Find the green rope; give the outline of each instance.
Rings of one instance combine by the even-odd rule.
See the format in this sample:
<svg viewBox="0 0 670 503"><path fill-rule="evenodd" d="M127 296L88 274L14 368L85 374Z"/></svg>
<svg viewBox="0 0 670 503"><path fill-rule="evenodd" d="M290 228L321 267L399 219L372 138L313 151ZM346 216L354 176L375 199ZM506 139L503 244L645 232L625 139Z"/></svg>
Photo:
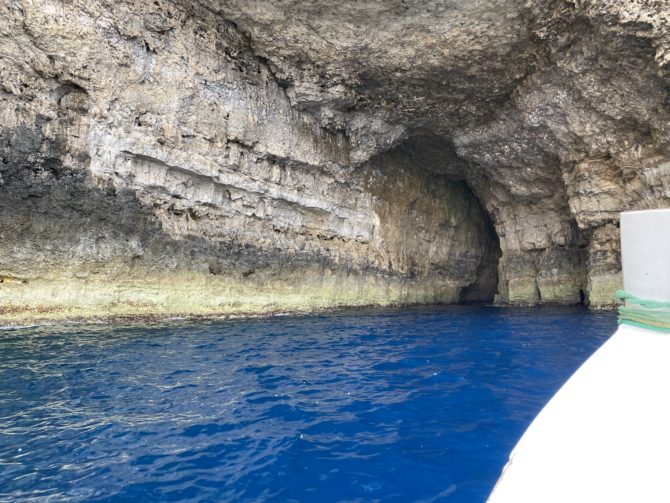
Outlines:
<svg viewBox="0 0 670 503"><path fill-rule="evenodd" d="M618 324L625 324L670 333L670 302L642 299L620 289L616 294L617 298L621 301L626 301L626 305L620 306L618 311L619 315L618 320Z"/></svg>

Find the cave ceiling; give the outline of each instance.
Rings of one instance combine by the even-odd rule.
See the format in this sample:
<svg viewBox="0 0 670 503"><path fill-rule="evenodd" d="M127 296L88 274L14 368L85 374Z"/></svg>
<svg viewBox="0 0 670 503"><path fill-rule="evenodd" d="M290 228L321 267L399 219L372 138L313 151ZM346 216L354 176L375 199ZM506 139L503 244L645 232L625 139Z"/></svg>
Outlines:
<svg viewBox="0 0 670 503"><path fill-rule="evenodd" d="M209 5L247 34L256 53L267 61L296 108L312 111L336 122L338 113L350 111L369 112L409 129L450 135L459 128L481 124L489 119L508 102L515 88L544 58L544 49L537 43L522 2L511 0L459 1L422 1L326 2L312 1L258 2L210 0Z"/></svg>

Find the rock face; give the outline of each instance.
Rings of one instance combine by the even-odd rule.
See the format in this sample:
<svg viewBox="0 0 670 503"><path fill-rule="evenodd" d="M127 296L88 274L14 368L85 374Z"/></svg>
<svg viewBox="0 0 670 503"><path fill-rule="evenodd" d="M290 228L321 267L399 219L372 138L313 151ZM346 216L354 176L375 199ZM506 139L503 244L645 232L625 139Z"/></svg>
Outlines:
<svg viewBox="0 0 670 503"><path fill-rule="evenodd" d="M619 284L618 213L623 210L668 206L670 202L670 7L666 1L555 1L487 0L340 2L199 1L9 0L0 5L0 321L127 315L231 314L353 305L486 300L515 304L587 302L596 307L609 305Z"/></svg>

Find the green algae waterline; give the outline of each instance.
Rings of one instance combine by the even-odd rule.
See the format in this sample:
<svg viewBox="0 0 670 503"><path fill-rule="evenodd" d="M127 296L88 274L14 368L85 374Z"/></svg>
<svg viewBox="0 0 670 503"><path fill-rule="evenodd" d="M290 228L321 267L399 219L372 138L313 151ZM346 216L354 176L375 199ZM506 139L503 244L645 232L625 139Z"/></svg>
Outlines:
<svg viewBox="0 0 670 503"><path fill-rule="evenodd" d="M241 280L189 272L173 273L121 280L69 279L4 283L0 291L0 325L16 325L74 320L106 320L118 318L151 318L250 315L266 315L282 312L307 312L355 306L384 306L410 304L457 303L462 286L437 280L407 280L370 275L306 272L305 274L277 279L270 278Z"/></svg>

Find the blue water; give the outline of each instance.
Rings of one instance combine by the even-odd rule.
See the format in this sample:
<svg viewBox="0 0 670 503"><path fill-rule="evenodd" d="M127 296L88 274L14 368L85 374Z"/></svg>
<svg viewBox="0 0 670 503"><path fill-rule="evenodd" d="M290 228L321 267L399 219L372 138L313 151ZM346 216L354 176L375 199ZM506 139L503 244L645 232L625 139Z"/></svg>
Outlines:
<svg viewBox="0 0 670 503"><path fill-rule="evenodd" d="M613 314L594 314L578 308L513 310L478 307L451 307L216 322L185 322L128 327L81 327L0 331L0 501L399 501L484 502L514 444L536 413L559 386L614 331L616 324Z"/></svg>

